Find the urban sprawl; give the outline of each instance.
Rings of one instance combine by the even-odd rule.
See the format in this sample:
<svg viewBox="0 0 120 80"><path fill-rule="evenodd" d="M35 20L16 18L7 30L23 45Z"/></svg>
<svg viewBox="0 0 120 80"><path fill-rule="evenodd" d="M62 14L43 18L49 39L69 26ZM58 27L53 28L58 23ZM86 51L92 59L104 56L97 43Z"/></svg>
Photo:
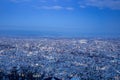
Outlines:
<svg viewBox="0 0 120 80"><path fill-rule="evenodd" d="M73 39L61 38L57 39L53 38L38 38L34 39L30 38L27 39L23 38L0 38L0 80L120 80L120 39L114 39L94 38L85 38Z"/></svg>

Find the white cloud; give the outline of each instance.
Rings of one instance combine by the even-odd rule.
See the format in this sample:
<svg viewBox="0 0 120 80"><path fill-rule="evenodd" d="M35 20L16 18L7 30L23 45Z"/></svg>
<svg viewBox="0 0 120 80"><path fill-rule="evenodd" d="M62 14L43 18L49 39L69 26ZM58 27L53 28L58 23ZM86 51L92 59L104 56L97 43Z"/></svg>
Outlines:
<svg viewBox="0 0 120 80"><path fill-rule="evenodd" d="M66 10L74 10L74 8L72 7L66 7Z"/></svg>
<svg viewBox="0 0 120 80"><path fill-rule="evenodd" d="M63 9L70 10L74 10L74 8L68 4L73 4L77 6L80 6L80 8L84 8L92 6L90 7L96 7L102 9L107 8L111 9L115 9L120 10L120 0L77 0L72 3L71 1L73 0L10 0L10 1L18 3L21 2L34 2L36 4L42 4L43 6L40 5L42 9L50 9L59 10ZM59 4L61 3L61 2L65 4ZM56 5L60 5L61 6L56 6ZM77 4L79 1L79 5ZM64 5L65 7L62 6ZM47 3L47 7L46 5Z"/></svg>
<svg viewBox="0 0 120 80"><path fill-rule="evenodd" d="M42 9L46 9L53 10L51 9L56 10L60 10L64 8L61 6L42 6L38 8Z"/></svg>
<svg viewBox="0 0 120 80"><path fill-rule="evenodd" d="M9 1L17 3L22 2L28 2L32 0L11 0Z"/></svg>
<svg viewBox="0 0 120 80"><path fill-rule="evenodd" d="M68 6L66 5L66 6L65 5L63 6L62 4L59 4L60 1L64 1L64 0L10 0L11 2L14 2L14 3L21 3L22 4L24 2L24 3L27 3L30 2L30 4L29 5L35 8L37 8L37 9L45 9L45 10L68 10L71 11L74 10L74 7L71 6ZM69 0L67 0L65 1L67 5L67 3ZM31 2L33 2L33 4L31 4ZM66 1L67 1L67 2ZM59 4L59 5L58 5Z"/></svg>
<svg viewBox="0 0 120 80"><path fill-rule="evenodd" d="M37 2L44 2L42 3L49 2L56 2L60 0L10 0L8 1L15 2L30 2L28 1Z"/></svg>
<svg viewBox="0 0 120 80"><path fill-rule="evenodd" d="M57 5L55 6L38 6L34 8L40 9L51 10L70 10L68 11L73 10L75 9L72 7L65 7Z"/></svg>
<svg viewBox="0 0 120 80"><path fill-rule="evenodd" d="M80 8L85 8L87 6L81 5L80 4Z"/></svg>
<svg viewBox="0 0 120 80"><path fill-rule="evenodd" d="M92 7L105 8L116 9L120 9L120 0L81 0L83 1L79 1L80 5L84 6L85 7L92 6Z"/></svg>

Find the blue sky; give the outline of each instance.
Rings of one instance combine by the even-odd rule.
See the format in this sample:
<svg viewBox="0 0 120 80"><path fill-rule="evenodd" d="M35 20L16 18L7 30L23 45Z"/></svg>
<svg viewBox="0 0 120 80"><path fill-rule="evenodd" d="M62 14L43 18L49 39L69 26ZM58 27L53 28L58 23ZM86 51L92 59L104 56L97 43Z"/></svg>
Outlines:
<svg viewBox="0 0 120 80"><path fill-rule="evenodd" d="M120 0L0 0L0 30L17 30L32 31L53 32L67 34L71 34L78 35L82 33L85 34L97 34L104 35L104 34L108 35L112 35L112 34L116 35L120 35Z"/></svg>

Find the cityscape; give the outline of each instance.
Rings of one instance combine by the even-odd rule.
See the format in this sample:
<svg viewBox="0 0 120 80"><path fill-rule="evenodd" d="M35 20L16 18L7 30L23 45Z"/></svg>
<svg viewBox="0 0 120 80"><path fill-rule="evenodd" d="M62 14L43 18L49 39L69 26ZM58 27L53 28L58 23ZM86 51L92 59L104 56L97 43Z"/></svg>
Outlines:
<svg viewBox="0 0 120 80"><path fill-rule="evenodd" d="M1 80L119 80L120 78L120 39L112 39L92 38L77 38L79 39L71 38L58 38L60 39L52 38L38 38L34 39L30 38L4 38L0 38L0 76Z"/></svg>
<svg viewBox="0 0 120 80"><path fill-rule="evenodd" d="M120 0L0 0L0 80L120 80Z"/></svg>

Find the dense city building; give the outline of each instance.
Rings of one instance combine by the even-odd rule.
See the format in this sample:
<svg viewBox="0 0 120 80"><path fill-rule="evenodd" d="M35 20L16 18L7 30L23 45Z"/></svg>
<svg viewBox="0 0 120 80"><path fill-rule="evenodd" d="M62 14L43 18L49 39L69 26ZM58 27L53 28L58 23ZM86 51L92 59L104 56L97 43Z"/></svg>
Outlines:
<svg viewBox="0 0 120 80"><path fill-rule="evenodd" d="M0 80L120 80L120 39L112 39L88 38L83 38L73 39L61 38L57 39L53 38L42 38L32 39L18 38L20 39L12 38L0 38Z"/></svg>

